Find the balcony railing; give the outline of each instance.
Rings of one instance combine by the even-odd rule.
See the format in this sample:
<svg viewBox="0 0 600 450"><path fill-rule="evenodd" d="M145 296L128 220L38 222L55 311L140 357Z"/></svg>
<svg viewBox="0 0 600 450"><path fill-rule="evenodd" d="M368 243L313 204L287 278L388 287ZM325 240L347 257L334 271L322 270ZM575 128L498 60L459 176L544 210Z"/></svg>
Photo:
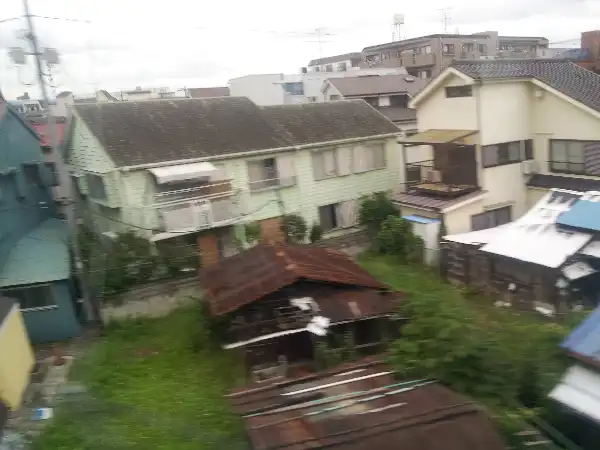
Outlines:
<svg viewBox="0 0 600 450"><path fill-rule="evenodd" d="M445 197L456 197L477 190L478 186L475 184L469 183L460 176L453 176L462 172L460 170L435 170L435 160L426 160L406 164L406 184L408 189L420 193L444 196Z"/></svg>
<svg viewBox="0 0 600 450"><path fill-rule="evenodd" d="M197 231L226 225L235 221L240 216L237 206L232 198L218 198L214 199L207 199L193 200L185 202L180 202L158 207L156 209L163 227L166 232L176 232Z"/></svg>
<svg viewBox="0 0 600 450"><path fill-rule="evenodd" d="M219 197L224 197L233 195L232 183L228 180L227 180L213 182L213 183L176 189L167 190L163 187L163 192L154 193L154 203L158 204L162 204L183 202L195 199L207 199Z"/></svg>
<svg viewBox="0 0 600 450"><path fill-rule="evenodd" d="M406 67L413 67L430 66L435 65L436 61L436 55L432 53L412 54L408 53L402 54L402 65Z"/></svg>
<svg viewBox="0 0 600 450"><path fill-rule="evenodd" d="M261 191L262 190L288 187L296 185L296 176L290 176L292 177L276 178L271 178L262 180L252 181L249 182L249 188L251 192Z"/></svg>

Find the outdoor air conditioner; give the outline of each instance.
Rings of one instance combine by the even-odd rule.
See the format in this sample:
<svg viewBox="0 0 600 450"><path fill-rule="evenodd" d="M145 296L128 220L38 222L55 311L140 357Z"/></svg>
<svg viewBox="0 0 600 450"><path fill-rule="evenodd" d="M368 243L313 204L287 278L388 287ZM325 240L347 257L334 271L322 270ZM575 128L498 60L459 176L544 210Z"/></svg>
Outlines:
<svg viewBox="0 0 600 450"><path fill-rule="evenodd" d="M534 174L539 172L539 162L535 160L527 160L521 162L521 166L522 172L525 175L529 175Z"/></svg>
<svg viewBox="0 0 600 450"><path fill-rule="evenodd" d="M433 183L441 183L442 179L442 176L441 171L437 170L428 170L427 173L426 178L428 182Z"/></svg>

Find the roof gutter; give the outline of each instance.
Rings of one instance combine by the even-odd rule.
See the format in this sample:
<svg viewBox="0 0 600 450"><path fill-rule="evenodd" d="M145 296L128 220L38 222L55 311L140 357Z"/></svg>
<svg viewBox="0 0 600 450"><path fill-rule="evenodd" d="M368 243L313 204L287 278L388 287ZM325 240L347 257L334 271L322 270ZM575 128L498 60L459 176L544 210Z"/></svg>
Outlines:
<svg viewBox="0 0 600 450"><path fill-rule="evenodd" d="M251 157L257 155L268 154L288 151L301 150L309 148L316 148L339 144L346 144L368 140L395 137L401 135L403 131L399 130L397 132L338 140L321 142L313 144L305 144L243 152L232 153L225 155L210 156L152 163L119 167L118 170L125 171L148 169L153 168L210 161L221 160L234 159L242 157Z"/></svg>

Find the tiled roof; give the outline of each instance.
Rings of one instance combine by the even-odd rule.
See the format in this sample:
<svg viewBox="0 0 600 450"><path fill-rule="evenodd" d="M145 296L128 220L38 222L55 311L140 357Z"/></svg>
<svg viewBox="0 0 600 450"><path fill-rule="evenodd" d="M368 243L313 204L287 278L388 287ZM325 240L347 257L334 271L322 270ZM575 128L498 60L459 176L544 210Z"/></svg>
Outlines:
<svg viewBox="0 0 600 450"><path fill-rule="evenodd" d="M582 104L596 111L600 111L600 76L569 61L557 59L524 59L522 60L494 60L472 61L456 61L452 64L453 68L474 79L534 78L542 82Z"/></svg>
<svg viewBox="0 0 600 450"><path fill-rule="evenodd" d="M299 145L373 136L386 134L399 133L398 128L364 101L360 100L347 100L343 101L316 103L308 103L295 105L265 106L261 108L263 117L294 144Z"/></svg>
<svg viewBox="0 0 600 450"><path fill-rule="evenodd" d="M260 108L248 99L241 97L220 97L216 98L104 103L74 106L76 113L87 125L111 157L117 166L126 166L219 156L292 146L299 144L310 144L400 132L396 127L362 100L296 105L271 106Z"/></svg>
<svg viewBox="0 0 600 450"><path fill-rule="evenodd" d="M212 315L220 315L228 313L298 281L303 280L385 290L387 286L379 282L346 255L330 249L274 243L261 243L254 247L222 261L218 264L202 271L200 275ZM372 299L364 304L374 303Z"/></svg>
<svg viewBox="0 0 600 450"><path fill-rule="evenodd" d="M355 97L374 96L388 94L397 94L406 93L413 97L428 84L428 80L407 75L371 75L367 76L346 77L338 78L331 78L327 80L330 83L345 97Z"/></svg>
<svg viewBox="0 0 600 450"><path fill-rule="evenodd" d="M416 121L416 110L407 108L397 107L381 107L376 109L391 121L394 122L405 122Z"/></svg>
<svg viewBox="0 0 600 450"><path fill-rule="evenodd" d="M527 186L548 189L554 188L580 192L593 191L600 191L600 180L579 178L574 177L543 174L533 174L527 182Z"/></svg>
<svg viewBox="0 0 600 450"><path fill-rule="evenodd" d="M327 64L346 61L351 60L362 60L362 54L358 52L349 53L327 57L311 60L308 65L309 67L312 66Z"/></svg>
<svg viewBox="0 0 600 450"><path fill-rule="evenodd" d="M234 411L243 417L247 434L255 450L266 450L280 448L309 449L330 448L335 449L370 450L374 448L405 450L502 450L506 447L483 409L457 393L436 382L425 383L416 381L399 382L394 379L389 367L376 361L348 364L330 371L260 387L251 386L245 390L237 390L229 396Z"/></svg>
<svg viewBox="0 0 600 450"><path fill-rule="evenodd" d="M288 142L276 133L262 118L260 109L247 98L235 97L222 97L206 99L188 99L130 102L121 102L86 105L76 105L75 110L106 150L117 166L127 166L232 154L257 150L290 146Z"/></svg>
<svg viewBox="0 0 600 450"><path fill-rule="evenodd" d="M455 198L449 198L449 199L422 194L408 192L406 193L397 193L392 197L392 201L403 205L439 211L464 201L479 196L485 192L480 190Z"/></svg>
<svg viewBox="0 0 600 450"><path fill-rule="evenodd" d="M203 98L218 97L229 96L230 92L228 87L208 87L206 88L188 88L187 91L191 98Z"/></svg>

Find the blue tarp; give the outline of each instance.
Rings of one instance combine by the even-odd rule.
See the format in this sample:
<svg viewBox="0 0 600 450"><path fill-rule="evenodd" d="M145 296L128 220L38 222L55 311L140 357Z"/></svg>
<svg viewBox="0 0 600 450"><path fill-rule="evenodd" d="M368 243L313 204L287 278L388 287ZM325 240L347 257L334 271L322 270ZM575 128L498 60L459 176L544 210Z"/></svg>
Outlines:
<svg viewBox="0 0 600 450"><path fill-rule="evenodd" d="M582 355L600 362L600 307L597 307L565 340L561 343L561 347L568 351Z"/></svg>
<svg viewBox="0 0 600 450"><path fill-rule="evenodd" d="M583 230L600 231L600 202L594 202L587 200L579 200L567 211L563 212L558 218L556 222L558 226L566 226Z"/></svg>

